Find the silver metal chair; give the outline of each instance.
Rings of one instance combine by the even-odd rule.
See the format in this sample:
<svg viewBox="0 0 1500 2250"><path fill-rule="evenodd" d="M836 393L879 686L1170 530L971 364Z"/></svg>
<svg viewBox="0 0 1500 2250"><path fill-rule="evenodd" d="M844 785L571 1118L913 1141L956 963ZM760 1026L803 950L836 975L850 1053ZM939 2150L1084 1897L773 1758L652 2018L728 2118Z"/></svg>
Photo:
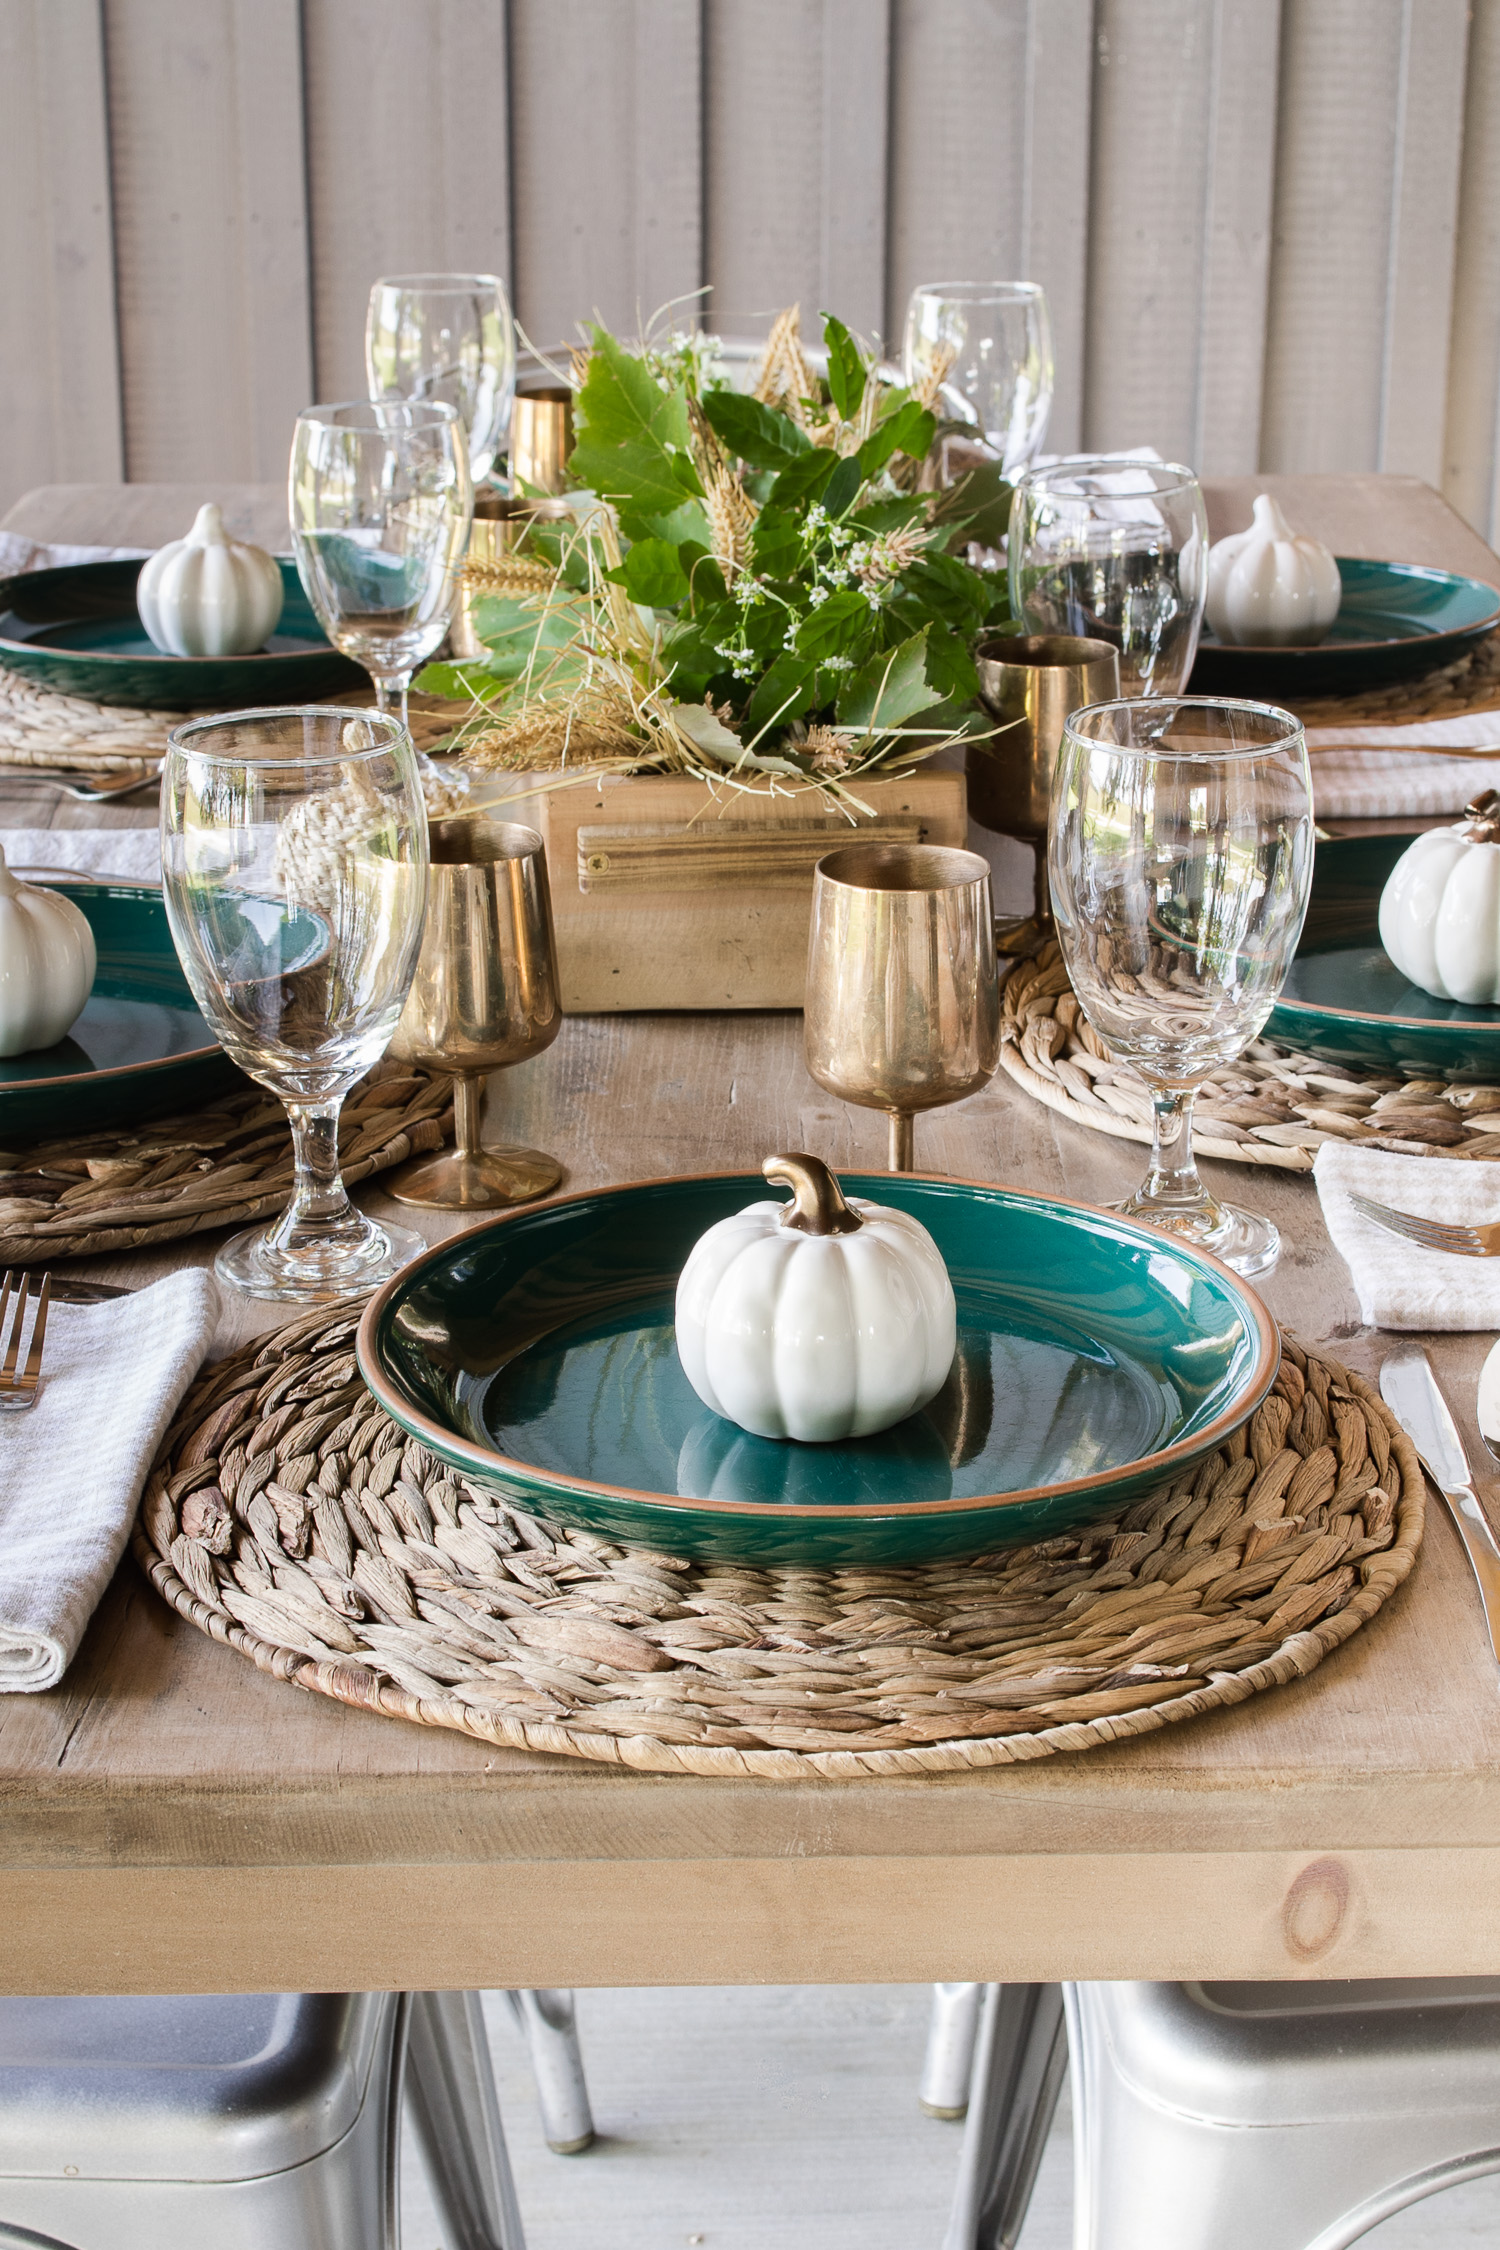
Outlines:
<svg viewBox="0 0 1500 2250"><path fill-rule="evenodd" d="M1059 2027L1064 2007L1074 2096L1075 2250L1341 2250L1407 2204L1500 2167L1500 1978L1282 1983L1113 1983L987 1988L947 2250L1011 2250L1017 2239L1064 2072Z"/></svg>
<svg viewBox="0 0 1500 2250"><path fill-rule="evenodd" d="M265 2250L371 2250L396 2244L400 2106L408 2066L415 2122L432 2170L434 2197L456 2250L525 2250L476 1999L471 1994L362 1994L128 1999L0 1999L0 2243L36 2250Z"/></svg>
<svg viewBox="0 0 1500 2250"><path fill-rule="evenodd" d="M506 1999L528 2046L546 2142L556 2154L571 2155L583 2152L594 2142L595 2132L576 2025L574 1996L571 1990L549 1988L533 1990L507 1990Z"/></svg>
<svg viewBox="0 0 1500 2250"><path fill-rule="evenodd" d="M1392 2213L1441 2189L1500 2168L1500 1978L1317 1983L1081 1984L1066 1988L1075 2103L1076 2250L1305 2250L1342 2250Z"/></svg>

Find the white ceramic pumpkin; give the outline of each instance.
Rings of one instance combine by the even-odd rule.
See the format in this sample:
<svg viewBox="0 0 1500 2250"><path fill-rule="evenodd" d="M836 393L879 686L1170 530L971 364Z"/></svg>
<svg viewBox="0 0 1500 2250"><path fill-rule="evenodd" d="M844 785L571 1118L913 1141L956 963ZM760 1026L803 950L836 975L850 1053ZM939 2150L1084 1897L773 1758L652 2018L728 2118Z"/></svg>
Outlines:
<svg viewBox="0 0 1500 2250"><path fill-rule="evenodd" d="M97 971L96 948L91 926L77 905L56 891L22 884L9 870L0 849L0 1056L7 1057L52 1046L66 1035L87 1001Z"/></svg>
<svg viewBox="0 0 1500 2250"><path fill-rule="evenodd" d="M1320 643L1337 617L1343 591L1335 556L1319 541L1292 531L1276 501L1264 492L1254 500L1252 528L1220 540L1211 547L1208 563L1207 619L1219 641L1232 645L1305 646Z"/></svg>
<svg viewBox="0 0 1500 2250"><path fill-rule="evenodd" d="M1500 794L1489 790L1467 806L1465 822L1420 834L1397 862L1383 889L1379 910L1379 936L1386 953L1411 983L1435 997L1470 1005L1500 1004Z"/></svg>
<svg viewBox="0 0 1500 2250"><path fill-rule="evenodd" d="M285 589L275 558L259 547L229 539L217 503L204 503L185 539L166 545L146 560L137 583L137 607L148 636L161 651L181 657L225 657L260 649L280 620Z"/></svg>
<svg viewBox="0 0 1500 2250"><path fill-rule="evenodd" d="M859 1200L847 1202L829 1171L814 1157L795 1155L769 1158L763 1167L767 1179L793 1187L793 1202L758 1201L709 1229L694 1247L682 1272L676 1296L676 1342L682 1365L696 1393L714 1412L759 1436L819 1443L876 1433L906 1418L934 1397L948 1377L957 1349L955 1298L944 1262L928 1231L904 1212Z"/></svg>

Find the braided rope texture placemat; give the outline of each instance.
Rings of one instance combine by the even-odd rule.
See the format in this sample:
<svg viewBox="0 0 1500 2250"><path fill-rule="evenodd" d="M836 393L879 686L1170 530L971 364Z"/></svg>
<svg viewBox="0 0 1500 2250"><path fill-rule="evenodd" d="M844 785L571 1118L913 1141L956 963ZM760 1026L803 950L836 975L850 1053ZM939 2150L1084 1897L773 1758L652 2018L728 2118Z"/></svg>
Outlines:
<svg viewBox="0 0 1500 2250"><path fill-rule="evenodd" d="M131 1250L273 1215L286 1206L293 1183L292 1143L284 1105L255 1086L200 1112L52 1142L0 1157L0 1266L42 1264L63 1258ZM339 1145L344 1180L351 1185L441 1145L452 1124L452 1080L386 1058L350 1092L340 1116Z"/></svg>
<svg viewBox="0 0 1500 2250"><path fill-rule="evenodd" d="M1500 633L1489 634L1452 663L1407 680L1398 681L1351 696L1310 699L1290 705L1306 726L1319 727L1395 724L1468 715L1500 708ZM1288 699L1268 698L1281 704Z"/></svg>
<svg viewBox="0 0 1500 2250"><path fill-rule="evenodd" d="M1193 1144L1196 1155L1308 1173L1319 1146L1331 1139L1393 1153L1500 1161L1500 1089L1355 1071L1260 1041L1201 1086L1195 1106ZM1150 1143L1152 1102L1144 1079L1108 1055L1073 993L1055 941L1048 940L1036 955L1018 962L1003 987L1001 1065L1026 1094L1076 1123L1118 1138Z"/></svg>
<svg viewBox="0 0 1500 2250"><path fill-rule="evenodd" d="M1363 1380L1287 1341L1275 1388L1247 1425L1196 1469L1088 1531L976 1560L914 1568L775 1569L685 1561L548 1526L500 1502L438 1462L387 1417L358 1377L353 1347L357 1310L314 1314L205 1371L183 1405L146 1484L133 1549L153 1584L179 1613L274 1676L347 1704L503 1744L664 1772L791 1778L943 1773L1078 1751L1226 1707L1304 1675L1369 1620L1410 1571L1423 1533L1424 1489L1416 1452Z"/></svg>
<svg viewBox="0 0 1500 2250"><path fill-rule="evenodd" d="M64 766L82 773L119 774L146 767L165 755L169 731L192 717L212 714L139 709L98 704L87 699L54 693L16 672L0 669L0 767ZM409 700L409 723L416 747L424 750L453 732L455 705L444 699L413 695ZM344 707L372 708L375 700L372 689L355 689L320 700Z"/></svg>

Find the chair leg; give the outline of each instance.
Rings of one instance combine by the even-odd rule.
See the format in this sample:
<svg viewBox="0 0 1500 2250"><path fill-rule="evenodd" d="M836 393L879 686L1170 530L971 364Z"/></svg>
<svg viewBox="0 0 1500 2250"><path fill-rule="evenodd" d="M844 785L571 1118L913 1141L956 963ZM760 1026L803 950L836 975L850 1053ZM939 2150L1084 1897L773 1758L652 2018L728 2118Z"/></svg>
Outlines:
<svg viewBox="0 0 1500 2250"><path fill-rule="evenodd" d="M956 2190L943 2250L1012 2250L1021 2232L1065 2074L1068 2054L1061 1986L1047 1984L989 1985L984 1988L968 2112Z"/></svg>
<svg viewBox="0 0 1500 2250"><path fill-rule="evenodd" d="M499 2113L488 2044L478 1993L461 1991L413 1993L408 2037L406 2083L412 2122L427 2161L434 2198L443 2217L452 2250L525 2250L524 2232Z"/></svg>
<svg viewBox="0 0 1500 2250"><path fill-rule="evenodd" d="M935 1983L932 1989L932 2012L918 2099L922 2108L929 2116L944 2120L961 2120L967 2112L974 2053L984 1986L977 1983Z"/></svg>
<svg viewBox="0 0 1500 2250"><path fill-rule="evenodd" d="M576 2027L574 1994L566 1989L508 1990L506 1997L528 2044L546 2142L554 2153L569 2155L582 2152L594 2142L595 2130Z"/></svg>

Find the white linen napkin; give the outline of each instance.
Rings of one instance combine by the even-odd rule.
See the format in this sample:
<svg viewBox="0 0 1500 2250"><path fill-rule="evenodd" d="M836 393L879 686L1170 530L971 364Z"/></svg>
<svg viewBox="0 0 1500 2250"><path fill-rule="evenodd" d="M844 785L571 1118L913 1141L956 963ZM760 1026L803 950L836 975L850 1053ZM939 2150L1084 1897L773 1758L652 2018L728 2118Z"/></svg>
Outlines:
<svg viewBox="0 0 1500 2250"><path fill-rule="evenodd" d="M0 843L7 865L16 870L72 870L82 874L158 883L161 879L160 839L157 825L137 828L81 829L0 829ZM45 883L45 874L35 878Z"/></svg>
<svg viewBox="0 0 1500 2250"><path fill-rule="evenodd" d="M208 1348L220 1308L217 1285L209 1272L188 1268L126 1298L90 1306L56 1304L49 1309L38 1402L24 1413L0 1414L0 1693L38 1692L60 1681L124 1551L144 1482L161 1438Z"/></svg>
<svg viewBox="0 0 1500 2250"><path fill-rule="evenodd" d="M139 547L108 547L84 545L50 545L35 541L19 533L0 531L0 577L7 577L30 571L54 568L105 560L142 558L152 550Z"/></svg>
<svg viewBox="0 0 1500 2250"><path fill-rule="evenodd" d="M1313 780L1315 811L1320 818L1458 814L1475 793L1500 786L1500 710L1385 726L1315 727L1306 730Z"/></svg>
<svg viewBox="0 0 1500 2250"><path fill-rule="evenodd" d="M1351 1190L1417 1216L1458 1224L1481 1224L1500 1220L1500 1167L1484 1161L1413 1157L1326 1142L1317 1152L1313 1173L1330 1238L1350 1269L1364 1322L1387 1330L1500 1331L1500 1262L1422 1249L1358 1214L1349 1200Z"/></svg>

